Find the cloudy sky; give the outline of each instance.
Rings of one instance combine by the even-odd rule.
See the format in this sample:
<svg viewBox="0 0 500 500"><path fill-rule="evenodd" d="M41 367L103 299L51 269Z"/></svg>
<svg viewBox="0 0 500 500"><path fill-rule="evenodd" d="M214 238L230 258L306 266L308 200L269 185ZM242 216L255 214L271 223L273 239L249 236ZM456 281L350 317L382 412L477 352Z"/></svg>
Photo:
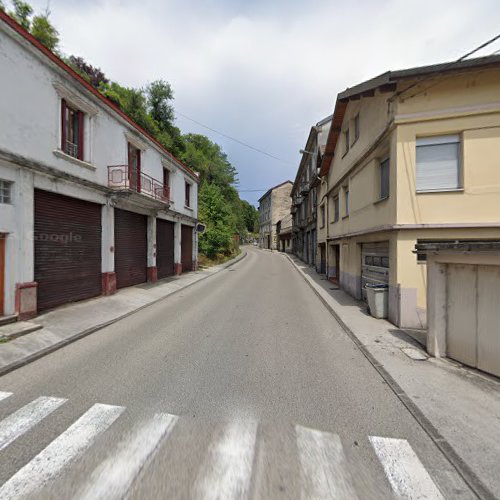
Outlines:
<svg viewBox="0 0 500 500"><path fill-rule="evenodd" d="M456 59L471 49L500 32L500 3L496 0L355 0L341 2L334 0L85 0L50 0L52 20L60 32L63 52L82 56L92 64L100 67L110 78L128 86L139 86L162 77L174 86L178 126L185 132L199 132L207 135L220 144L238 170L242 197L254 203L262 193L246 191L265 189L288 178L293 180L299 160L299 149L303 147L311 125L332 113L337 92L385 71ZM276 160L243 147L192 122L181 114L270 153L282 160ZM37 11L45 8L48 0L31 0ZM495 43L482 54L500 50L500 43Z"/></svg>

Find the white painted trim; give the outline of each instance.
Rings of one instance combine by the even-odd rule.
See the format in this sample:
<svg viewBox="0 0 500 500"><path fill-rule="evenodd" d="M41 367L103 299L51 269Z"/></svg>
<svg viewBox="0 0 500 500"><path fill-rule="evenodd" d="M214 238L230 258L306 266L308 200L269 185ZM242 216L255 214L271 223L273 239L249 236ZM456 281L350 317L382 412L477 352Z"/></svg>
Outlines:
<svg viewBox="0 0 500 500"><path fill-rule="evenodd" d="M87 169L92 171L96 171L96 167L92 164L88 162L79 159L65 153L61 150L59 149L55 149L54 151L53 149L53 154L57 157L75 164L79 166Z"/></svg>
<svg viewBox="0 0 500 500"><path fill-rule="evenodd" d="M57 93L61 99L65 99L70 105L87 114L91 116L98 114L98 108L83 98L76 92L70 89L66 86L60 82L54 80L53 85Z"/></svg>
<svg viewBox="0 0 500 500"><path fill-rule="evenodd" d="M139 138L138 136L127 131L124 131L124 133L126 140L134 146L139 149L143 152L147 149L147 143Z"/></svg>

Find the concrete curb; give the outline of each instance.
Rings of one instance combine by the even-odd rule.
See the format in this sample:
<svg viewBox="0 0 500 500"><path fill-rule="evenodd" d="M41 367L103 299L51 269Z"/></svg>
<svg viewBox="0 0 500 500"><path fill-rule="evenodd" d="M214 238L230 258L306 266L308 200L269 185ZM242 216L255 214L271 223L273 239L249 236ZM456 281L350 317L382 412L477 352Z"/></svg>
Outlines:
<svg viewBox="0 0 500 500"><path fill-rule="evenodd" d="M475 495L480 499L485 500L497 500L497 498L483 483L425 415L383 366L377 360L349 327L341 318L335 310L319 292L314 285L295 263L291 257L285 254L290 263L309 286L345 332L377 371L402 403L412 415L416 421L429 436Z"/></svg>
<svg viewBox="0 0 500 500"><path fill-rule="evenodd" d="M137 308L122 315L77 333L72 336L47 347L25 357L0 368L0 377L16 369L26 365L66 346L76 341L100 330L132 315L144 309L167 299L173 295L207 279L218 274L222 271L234 265L242 260L247 256L247 252L245 251L233 259L221 265L221 269L211 274L202 277L198 280L173 291L167 295Z"/></svg>

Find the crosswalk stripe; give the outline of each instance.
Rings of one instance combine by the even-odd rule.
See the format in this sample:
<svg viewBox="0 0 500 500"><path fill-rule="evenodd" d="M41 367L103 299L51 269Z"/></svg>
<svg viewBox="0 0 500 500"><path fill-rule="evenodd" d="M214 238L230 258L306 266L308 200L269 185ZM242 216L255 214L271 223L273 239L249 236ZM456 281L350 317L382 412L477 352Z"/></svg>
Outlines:
<svg viewBox="0 0 500 500"><path fill-rule="evenodd" d="M301 499L357 499L350 472L341 441L338 435L311 429L296 425L297 443L301 468Z"/></svg>
<svg viewBox="0 0 500 500"><path fill-rule="evenodd" d="M243 499L247 498L251 477L257 430L257 424L253 422L247 422L235 421L225 430L223 436L210 447L209 455L203 465L194 485L194 499L213 500L222 499L226 500Z"/></svg>
<svg viewBox="0 0 500 500"><path fill-rule="evenodd" d="M43 419L67 401L67 399L51 397L40 397L11 414L0 422L0 450L2 450L20 436L36 425Z"/></svg>
<svg viewBox="0 0 500 500"><path fill-rule="evenodd" d="M151 457L159 447L162 440L167 438L176 424L178 417L170 414L158 414L132 434L130 438L122 442L115 454L101 464L93 473L88 484L75 498L92 500L99 499L120 499L124 497L137 476Z"/></svg>
<svg viewBox="0 0 500 500"><path fill-rule="evenodd" d="M0 499L5 500L19 498L32 494L45 486L52 480L57 477L61 470L81 455L85 450L89 448L97 436L106 430L120 415L124 411L124 407L101 404L95 404L68 428L27 464L13 475L0 489Z"/></svg>
<svg viewBox="0 0 500 500"><path fill-rule="evenodd" d="M408 442L403 439L399 439L370 436L369 438L374 450L382 465L393 490L399 497L404 499L435 500L443 500L442 495L419 459Z"/></svg>
<svg viewBox="0 0 500 500"><path fill-rule="evenodd" d="M10 392L4 392L0 391L0 401L7 398L11 396L13 394Z"/></svg>

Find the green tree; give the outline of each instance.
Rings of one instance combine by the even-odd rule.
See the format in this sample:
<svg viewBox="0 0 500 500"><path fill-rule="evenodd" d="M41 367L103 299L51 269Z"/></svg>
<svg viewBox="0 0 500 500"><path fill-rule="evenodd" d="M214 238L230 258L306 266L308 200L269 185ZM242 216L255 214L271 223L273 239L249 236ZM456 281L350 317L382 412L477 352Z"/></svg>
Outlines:
<svg viewBox="0 0 500 500"><path fill-rule="evenodd" d="M14 10L9 12L9 15L19 23L25 30L29 31L31 24L31 17L33 13L33 9L30 4L21 0L12 0Z"/></svg>
<svg viewBox="0 0 500 500"><path fill-rule="evenodd" d="M50 50L56 53L59 43L59 33L49 20L49 16L50 12L48 10L43 14L34 16L31 25L31 34Z"/></svg>
<svg viewBox="0 0 500 500"><path fill-rule="evenodd" d="M1 1L3 0L0 0L0 10L4 12L5 12L5 6L3 2Z"/></svg>
<svg viewBox="0 0 500 500"><path fill-rule="evenodd" d="M229 254L231 245L232 235L230 224L231 213L229 205L225 200L219 187L214 184L205 183L201 188L199 192L199 218L206 226L205 232L199 236L199 251L210 258L214 258L219 254Z"/></svg>

